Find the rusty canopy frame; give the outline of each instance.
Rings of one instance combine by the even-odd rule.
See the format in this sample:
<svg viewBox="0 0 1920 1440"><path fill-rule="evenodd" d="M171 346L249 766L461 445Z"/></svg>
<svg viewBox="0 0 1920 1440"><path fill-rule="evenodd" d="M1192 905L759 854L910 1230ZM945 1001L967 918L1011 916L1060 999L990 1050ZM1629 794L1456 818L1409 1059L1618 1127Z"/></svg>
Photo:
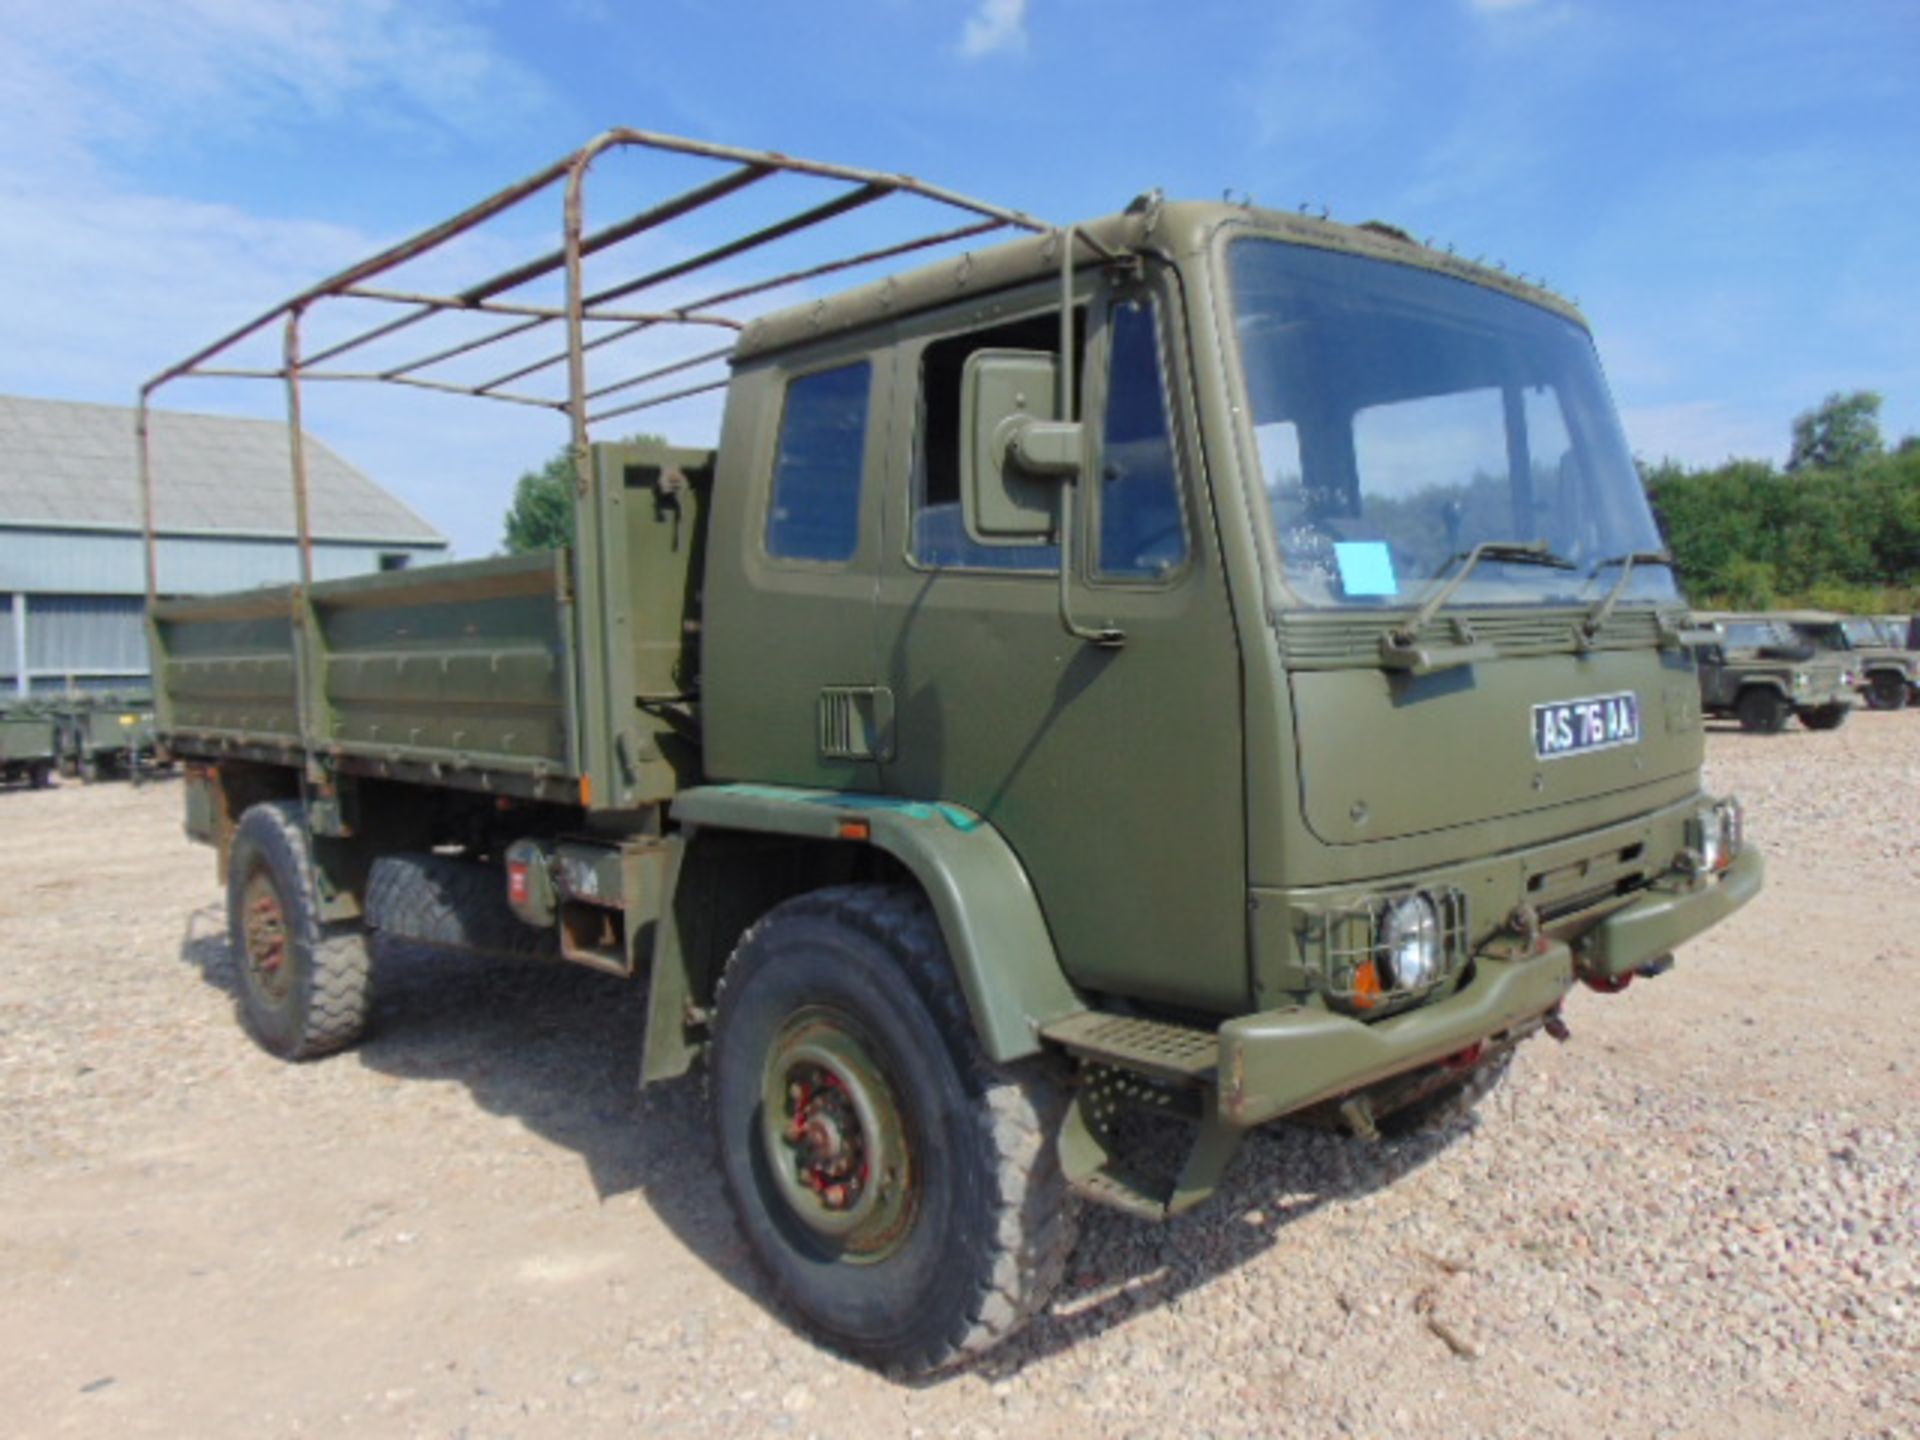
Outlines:
<svg viewBox="0 0 1920 1440"><path fill-rule="evenodd" d="M732 354L732 343L588 389L587 353L660 326L701 327L737 333L746 322L719 307L816 278L1008 229L1047 234L1056 228L1026 215L907 177L619 127L511 186L288 299L148 380L139 391L137 433L149 607L158 595L150 415L151 398L162 386L184 378L279 380L285 384L301 588L312 585L312 541L301 404L304 381L386 383L557 410L568 414L578 483L584 495L592 482L587 450L590 426L600 421L722 388L728 380L698 376ZM620 302L894 196L916 197L962 212L960 225L741 284L665 310L627 309ZM781 173L840 183L837 193L818 204L681 260L588 294L583 277L583 261ZM374 281L564 182L561 247L448 295L379 287ZM710 159L728 166L717 177L588 234L584 229L584 181L596 157L627 147ZM379 369L343 369L332 362L446 313L500 317L504 323L492 332ZM461 384L422 372L556 324L565 326L565 348L477 385ZM333 298L394 306L400 313L311 354L302 352L302 320L317 304ZM214 363L279 322L283 329L282 365L271 370ZM511 293L558 270L565 273L565 304L559 307L514 301ZM510 389L515 383L564 363L568 394L560 400ZM589 339L589 322L614 327Z"/></svg>

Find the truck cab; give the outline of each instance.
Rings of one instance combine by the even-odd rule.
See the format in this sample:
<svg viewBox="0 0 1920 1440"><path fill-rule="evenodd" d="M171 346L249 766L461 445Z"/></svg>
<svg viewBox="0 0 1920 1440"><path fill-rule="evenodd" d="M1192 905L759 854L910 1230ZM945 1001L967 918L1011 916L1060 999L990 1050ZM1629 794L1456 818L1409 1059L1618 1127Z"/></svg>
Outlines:
<svg viewBox="0 0 1920 1440"><path fill-rule="evenodd" d="M716 486L702 679L710 776L960 805L1004 836L1031 880L1066 975L1077 990L1205 1023L1290 1005L1372 1020L1444 997L1491 939L1520 930L1570 939L1577 967L1627 974L1589 941L1608 914L1671 876L1700 820L1701 713L1681 605L1581 321L1562 301L1429 252L1399 236L1218 205L1168 204L1086 227L1125 263L1085 266L1064 327L1049 240L1024 241L963 273L941 268L898 281L764 322L740 346ZM993 367L1025 363L1036 425L1071 414L1072 479L1033 499L1039 481L982 463L981 440L1021 412L991 413ZM1429 962L1396 977L1365 965L1390 925L1436 938ZM856 712L853 746L830 743L836 706Z"/></svg>

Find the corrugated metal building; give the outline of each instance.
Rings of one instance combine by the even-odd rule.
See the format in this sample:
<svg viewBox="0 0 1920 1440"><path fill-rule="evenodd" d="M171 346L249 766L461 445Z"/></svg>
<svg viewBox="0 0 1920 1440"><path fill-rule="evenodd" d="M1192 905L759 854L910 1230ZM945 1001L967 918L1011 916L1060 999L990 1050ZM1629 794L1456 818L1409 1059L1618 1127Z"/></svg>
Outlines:
<svg viewBox="0 0 1920 1440"><path fill-rule="evenodd" d="M148 666L143 622L145 571L133 408L0 396L0 693L113 688L146 683ZM287 428L274 422L156 411L150 415L160 590L165 595L215 592L292 581L298 574ZM329 578L442 558L448 542L419 516L321 443L307 436L314 578Z"/></svg>

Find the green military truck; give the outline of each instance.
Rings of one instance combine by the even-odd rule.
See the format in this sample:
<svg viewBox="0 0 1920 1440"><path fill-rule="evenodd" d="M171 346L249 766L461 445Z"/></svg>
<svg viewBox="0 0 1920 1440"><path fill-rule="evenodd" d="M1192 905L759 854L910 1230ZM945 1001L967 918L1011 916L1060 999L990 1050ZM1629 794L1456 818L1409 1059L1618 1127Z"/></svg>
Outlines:
<svg viewBox="0 0 1920 1440"><path fill-rule="evenodd" d="M1702 708L1708 716L1736 719L1746 732L1777 735L1795 715L1808 729L1829 730L1841 727L1854 706L1856 677L1841 658L1825 653L1801 637L1781 618L1765 614L1745 615L1702 612L1695 620L1704 632L1694 647Z"/></svg>
<svg viewBox="0 0 1920 1440"><path fill-rule="evenodd" d="M1869 708L1881 710L1904 709L1916 676L1916 658L1900 646L1893 645L1876 620L1821 611L1777 611L1774 618L1788 625L1798 638L1833 656L1850 672L1855 686Z"/></svg>
<svg viewBox="0 0 1920 1440"><path fill-rule="evenodd" d="M63 775L91 782L107 778L126 778L138 783L158 766L153 695L144 691L108 692L64 696L53 702L59 770Z"/></svg>
<svg viewBox="0 0 1920 1440"><path fill-rule="evenodd" d="M162 740L188 764L187 830L217 848L244 1024L269 1051L299 1060L350 1045L368 1019L368 934L557 956L650 985L641 1074L651 1083L707 1067L716 1154L746 1237L782 1298L828 1343L888 1370L923 1373L997 1342L1037 1312L1062 1274L1082 1199L1158 1219L1203 1201L1252 1127L1307 1116L1374 1138L1444 1123L1492 1086L1528 1035L1564 1036L1569 987L1619 990L1756 894L1763 870L1733 801L1702 793L1702 716L1682 608L1581 317L1557 296L1374 226L1144 196L1117 215L1065 229L898 177L619 130L471 211L307 292L149 383L241 370L223 352L276 331L295 417L303 379L382 376L551 405L569 416L578 465L574 543L565 550L153 605L152 638ZM527 196L566 185L563 246L452 294L380 278ZM435 367L478 342L437 337L424 361L359 356L404 328L482 316L502 335L564 329L565 391L549 397ZM733 270L691 299L689 275L886 199L960 210L960 223L745 281ZM773 178L830 187L825 202L647 269L615 269L617 243ZM609 149L714 162L716 178L590 229L581 196L588 165ZM593 423L705 387L726 395L717 450L588 442ZM708 320L736 325L708 377L654 353L633 381L590 377L610 336ZM772 290L946 245L926 266L765 314L750 308ZM393 318L308 354L302 320L337 299L390 304ZM559 272L564 304L519 288Z"/></svg>
<svg viewBox="0 0 1920 1440"><path fill-rule="evenodd" d="M9 784L24 782L36 789L48 786L56 764L54 718L42 702L29 699L0 701L0 783Z"/></svg>

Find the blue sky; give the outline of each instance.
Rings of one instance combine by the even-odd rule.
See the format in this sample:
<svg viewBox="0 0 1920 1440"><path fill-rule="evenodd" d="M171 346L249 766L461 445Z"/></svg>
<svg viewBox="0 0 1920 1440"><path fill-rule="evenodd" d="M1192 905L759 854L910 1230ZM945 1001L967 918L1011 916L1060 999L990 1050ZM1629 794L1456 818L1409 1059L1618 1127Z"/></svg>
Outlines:
<svg viewBox="0 0 1920 1440"><path fill-rule="evenodd" d="M144 377L328 271L537 168L610 124L626 124L901 172L1062 221L1113 211L1142 189L1329 207L1337 219L1380 218L1539 276L1578 299L1589 316L1635 451L1706 464L1734 455L1783 458L1791 417L1833 390L1880 389L1890 440L1920 427L1920 7L1911 0L1851 0L1830 7L1768 0L1185 0L817 0L811 4L590 0L451 4L451 0L0 0L0 392L127 403ZM403 496L471 555L492 550L513 477L562 441L558 418L474 403L333 390L311 402L310 427ZM279 396L200 384L170 390L170 406L277 413ZM475 255L508 263L552 241L533 227L485 238ZM675 438L710 439L711 404L669 417Z"/></svg>

